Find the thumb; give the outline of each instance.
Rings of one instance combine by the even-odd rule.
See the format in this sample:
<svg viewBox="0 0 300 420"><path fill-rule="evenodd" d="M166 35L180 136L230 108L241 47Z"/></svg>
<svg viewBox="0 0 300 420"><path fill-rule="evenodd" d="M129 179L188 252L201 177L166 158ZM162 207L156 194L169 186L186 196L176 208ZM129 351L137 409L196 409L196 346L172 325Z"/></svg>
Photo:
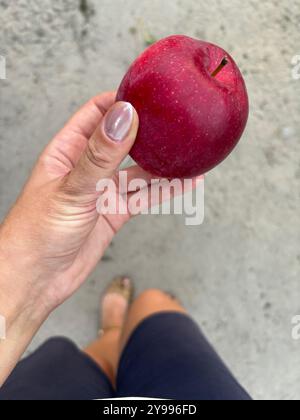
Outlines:
<svg viewBox="0 0 300 420"><path fill-rule="evenodd" d="M99 125L90 139L84 152L77 165L68 176L67 184L74 191L80 193L94 193L96 190L96 184L101 179L112 177L120 165L123 160L128 154L134 143L137 134L139 122L137 113L132 105L126 102L116 102L107 112Z"/></svg>

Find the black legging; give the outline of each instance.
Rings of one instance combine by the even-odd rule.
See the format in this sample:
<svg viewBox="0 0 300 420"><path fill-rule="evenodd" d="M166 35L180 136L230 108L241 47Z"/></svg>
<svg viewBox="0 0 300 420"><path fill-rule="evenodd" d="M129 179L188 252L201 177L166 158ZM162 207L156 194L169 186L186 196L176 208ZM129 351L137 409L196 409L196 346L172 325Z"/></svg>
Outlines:
<svg viewBox="0 0 300 420"><path fill-rule="evenodd" d="M62 338L51 339L29 357L21 361L0 391L0 400L87 400L120 397L149 397L179 400L251 400L249 396L234 378L191 318L181 313L158 313L144 320L132 334L122 354L117 377L117 386L115 391L104 373L88 356L83 353L69 340Z"/></svg>

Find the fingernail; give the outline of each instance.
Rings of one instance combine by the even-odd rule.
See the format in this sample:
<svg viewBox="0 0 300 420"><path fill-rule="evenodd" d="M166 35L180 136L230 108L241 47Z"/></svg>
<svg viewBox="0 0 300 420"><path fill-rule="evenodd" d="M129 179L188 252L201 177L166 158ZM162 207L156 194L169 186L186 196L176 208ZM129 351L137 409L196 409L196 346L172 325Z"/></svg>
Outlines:
<svg viewBox="0 0 300 420"><path fill-rule="evenodd" d="M110 110L108 112L105 117L104 128L106 135L112 140L116 142L122 142L127 136L131 128L133 120L134 112L132 105L129 103L123 102L117 104Z"/></svg>

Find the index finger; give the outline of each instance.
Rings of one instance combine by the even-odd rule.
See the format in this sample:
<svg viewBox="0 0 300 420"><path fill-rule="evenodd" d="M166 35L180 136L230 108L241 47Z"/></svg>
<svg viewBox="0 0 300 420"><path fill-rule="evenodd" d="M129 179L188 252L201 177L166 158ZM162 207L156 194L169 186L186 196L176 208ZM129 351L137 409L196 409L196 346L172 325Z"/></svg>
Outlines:
<svg viewBox="0 0 300 420"><path fill-rule="evenodd" d="M115 103L116 97L116 92L108 92L96 96L92 98L80 109L75 113L56 137L64 134L64 132L68 132L72 131L78 134L82 135L88 140L94 132L100 122L102 118L111 106Z"/></svg>
<svg viewBox="0 0 300 420"><path fill-rule="evenodd" d="M94 97L87 102L66 124L53 139L44 150L36 166L37 177L31 177L39 184L51 179L60 177L66 175L76 165L86 148L90 138L100 123L104 115L115 102L116 96L116 92L107 92Z"/></svg>
<svg viewBox="0 0 300 420"><path fill-rule="evenodd" d="M62 160L67 163L67 168L70 169L76 165L87 146L89 140L96 129L107 110L114 104L116 96L116 92L107 92L92 98L78 111L73 116L52 140L43 152L42 156L49 156L60 161Z"/></svg>

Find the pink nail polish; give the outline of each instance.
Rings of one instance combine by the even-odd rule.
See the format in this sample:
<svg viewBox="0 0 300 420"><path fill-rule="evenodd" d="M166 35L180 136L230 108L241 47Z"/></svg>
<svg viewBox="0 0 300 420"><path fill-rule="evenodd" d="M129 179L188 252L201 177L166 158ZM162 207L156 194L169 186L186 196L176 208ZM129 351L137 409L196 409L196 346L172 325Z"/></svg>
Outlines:
<svg viewBox="0 0 300 420"><path fill-rule="evenodd" d="M104 125L104 129L107 136L112 140L116 142L122 142L126 138L130 131L132 125L134 113L132 105L130 103L122 102L113 106L108 112L105 117Z"/></svg>

